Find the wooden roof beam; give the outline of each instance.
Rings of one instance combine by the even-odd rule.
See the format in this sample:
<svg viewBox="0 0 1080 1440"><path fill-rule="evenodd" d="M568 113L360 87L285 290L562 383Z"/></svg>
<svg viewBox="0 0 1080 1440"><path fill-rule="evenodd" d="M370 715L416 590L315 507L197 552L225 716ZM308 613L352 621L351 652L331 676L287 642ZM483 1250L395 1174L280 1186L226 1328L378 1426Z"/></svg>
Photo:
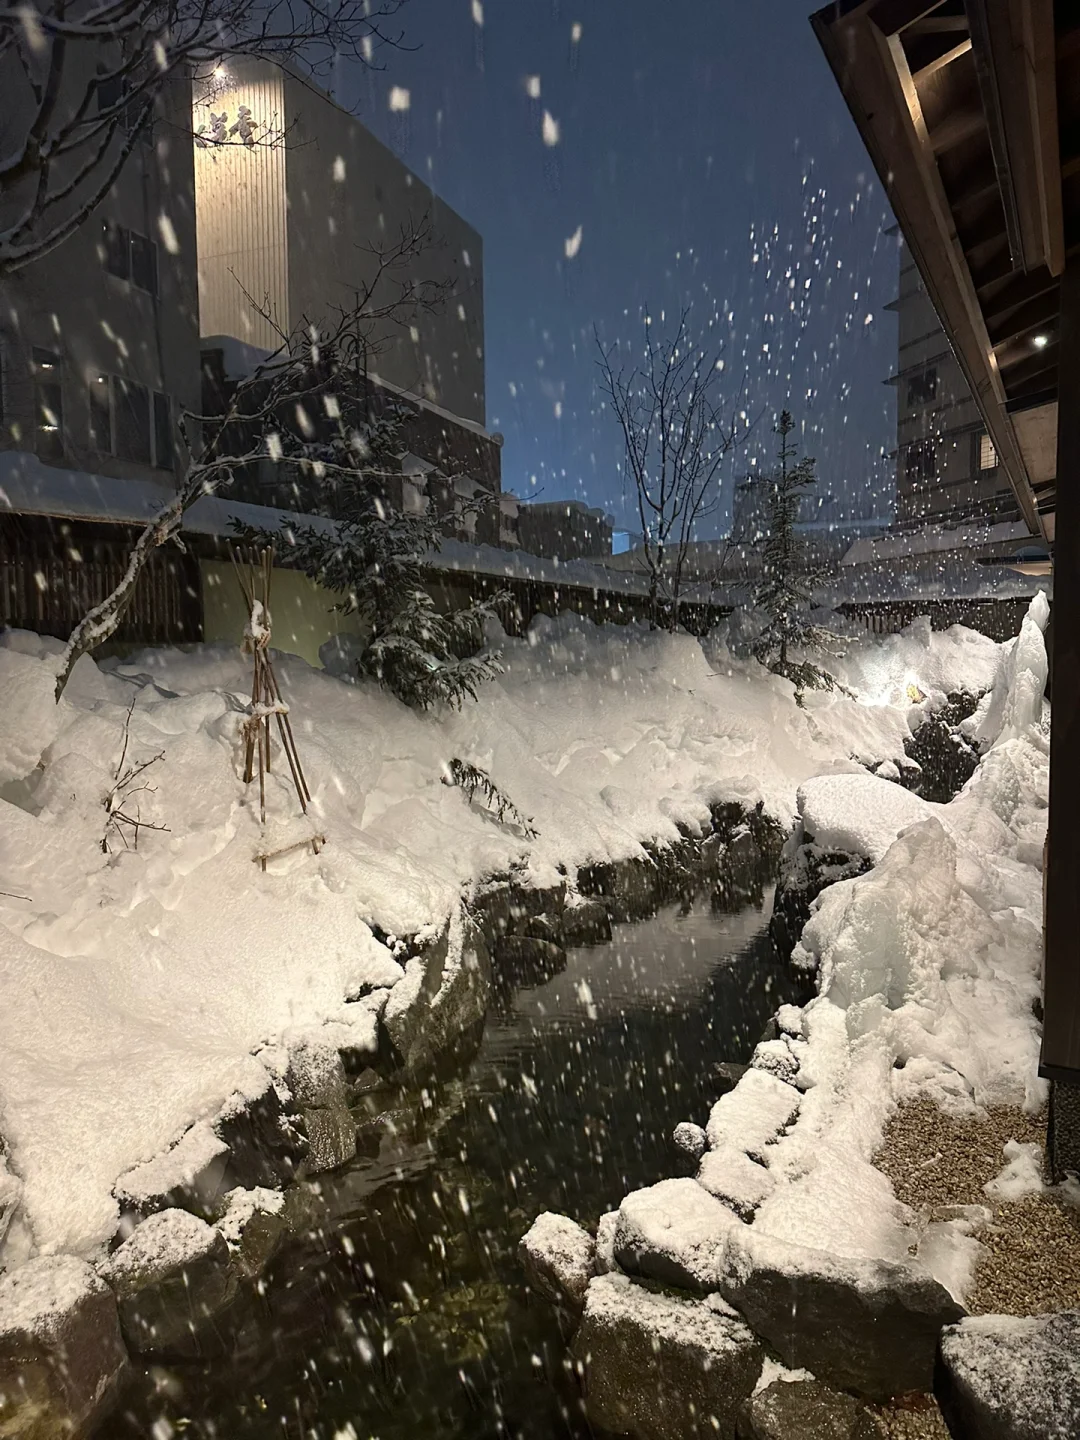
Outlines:
<svg viewBox="0 0 1080 1440"><path fill-rule="evenodd" d="M1018 268L1032 269L1045 265L1052 275L1060 275L1065 260L1058 131L1053 0L966 0L972 28L973 50L1000 184L1014 262Z"/></svg>
<svg viewBox="0 0 1080 1440"><path fill-rule="evenodd" d="M898 36L885 36L863 8L838 17L831 6L812 16L812 23L863 138L996 449L1031 532L1040 534L1040 524L1024 460L1006 408L1006 396L967 264L953 224L950 207L929 139L919 97Z"/></svg>

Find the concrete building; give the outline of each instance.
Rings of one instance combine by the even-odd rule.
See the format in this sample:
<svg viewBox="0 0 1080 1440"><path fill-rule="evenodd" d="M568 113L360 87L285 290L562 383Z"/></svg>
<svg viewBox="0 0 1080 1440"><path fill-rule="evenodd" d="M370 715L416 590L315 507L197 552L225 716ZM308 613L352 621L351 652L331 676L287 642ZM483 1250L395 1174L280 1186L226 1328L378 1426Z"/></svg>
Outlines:
<svg viewBox="0 0 1080 1440"><path fill-rule="evenodd" d="M999 524L1020 518L1018 505L960 366L937 317L910 250L901 240L898 296L890 305L898 317L898 366L892 381L897 391L897 473L896 528L907 530L933 523L951 525L980 520Z"/></svg>
<svg viewBox="0 0 1080 1440"><path fill-rule="evenodd" d="M434 282L448 291L437 313L417 316L411 328L388 320L371 328L369 371L390 385L482 426L486 418L484 380L483 247L481 237L355 118L298 76L259 60L245 60L223 71L219 89L195 105L195 129L211 133L218 116L230 127L247 111L257 144L195 147L201 329L204 337L229 336L257 347L276 349L282 338L302 324L318 324L353 306L357 292L374 281L378 264L372 251L393 244L404 228L429 226L431 239L408 274L388 276L378 301L393 299L402 282ZM270 312L271 321L259 314L253 302Z"/></svg>
<svg viewBox="0 0 1080 1440"><path fill-rule="evenodd" d="M521 548L529 554L566 560L592 557L611 556L614 519L602 510L588 507L579 500L521 503L518 513L518 537Z"/></svg>
<svg viewBox="0 0 1080 1440"><path fill-rule="evenodd" d="M64 631L119 578L127 552L128 532L108 524L117 485L137 481L149 496L148 508L157 508L174 488L183 467L176 424L183 410L198 410L200 398L198 303L195 264L194 173L188 129L190 90L179 82L165 88L152 129L140 138L111 192L83 225L53 251L0 283L0 618ZM177 554L155 560L154 580L162 600L156 621L142 615L148 638L180 638L192 577ZM100 523L73 539L76 522L92 519ZM62 526L50 526L48 516L65 516Z"/></svg>

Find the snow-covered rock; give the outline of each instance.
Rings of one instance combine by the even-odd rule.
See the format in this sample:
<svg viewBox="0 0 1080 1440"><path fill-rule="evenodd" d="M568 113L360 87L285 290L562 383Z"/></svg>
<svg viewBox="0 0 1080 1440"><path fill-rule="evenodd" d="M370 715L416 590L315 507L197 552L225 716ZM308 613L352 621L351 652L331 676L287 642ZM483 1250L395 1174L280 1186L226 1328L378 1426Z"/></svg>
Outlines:
<svg viewBox="0 0 1080 1440"><path fill-rule="evenodd" d="M597 1272L596 1243L587 1231L566 1216L544 1211L521 1239L519 1250L527 1276L539 1292L557 1303L567 1304L573 1309L581 1309L590 1280Z"/></svg>
<svg viewBox="0 0 1080 1440"><path fill-rule="evenodd" d="M683 1121L676 1124L672 1137L675 1145L683 1153L693 1159L699 1159L707 1147L708 1141L706 1131L700 1126L690 1121Z"/></svg>
<svg viewBox="0 0 1080 1440"><path fill-rule="evenodd" d="M382 1013L382 1026L396 1060L405 1075L415 1079L436 1068L457 1052L463 1040L485 1017L491 986L491 959L479 930L456 904L449 921L420 953L407 961L404 979L392 990Z"/></svg>
<svg viewBox="0 0 1080 1440"><path fill-rule="evenodd" d="M953 1436L960 1440L1074 1440L1080 1433L1080 1312L1072 1311L1026 1318L991 1315L966 1318L942 1333L935 1393Z"/></svg>
<svg viewBox="0 0 1080 1440"><path fill-rule="evenodd" d="M956 1321L964 1311L940 1282L918 1263L842 1257L777 1240L759 1232L757 1223L727 1233L717 1288L790 1368L804 1368L828 1383L874 1399L931 1387L937 1339L943 1326Z"/></svg>
<svg viewBox="0 0 1080 1440"><path fill-rule="evenodd" d="M215 1325L236 1299L238 1284L225 1239L219 1231L186 1211L171 1209L149 1216L99 1267L100 1274L116 1293L123 1336L133 1353L194 1357L217 1351L223 1343Z"/></svg>
<svg viewBox="0 0 1080 1440"><path fill-rule="evenodd" d="M934 807L909 791L877 776L861 773L822 775L805 781L798 790L798 808L805 833L819 848L864 857L875 864L879 863L901 831L935 813Z"/></svg>
<svg viewBox="0 0 1080 1440"><path fill-rule="evenodd" d="M887 1433L882 1423L852 1396L829 1389L813 1379L790 1380L780 1379L757 1391L743 1404L738 1415L737 1440L886 1440Z"/></svg>
<svg viewBox="0 0 1080 1440"><path fill-rule="evenodd" d="M265 1269L276 1253L288 1230L288 1224L285 1213L285 1198L281 1191L263 1188L249 1189L236 1189L227 1194L225 1212L217 1223L217 1229L226 1242L233 1265L240 1274L250 1279L257 1278Z"/></svg>
<svg viewBox="0 0 1080 1440"><path fill-rule="evenodd" d="M715 1103L710 1114L707 1129L709 1144L715 1148L722 1145L738 1147L754 1158L763 1159L767 1147L793 1122L800 1108L801 1096L792 1086L764 1069L750 1068L736 1086Z"/></svg>
<svg viewBox="0 0 1080 1440"><path fill-rule="evenodd" d="M595 1278L588 1287L583 1319L572 1348L583 1368L587 1410L591 1420L601 1428L645 1440L694 1440L706 1434L733 1435L736 1414L743 1400L751 1393L762 1367L762 1350L747 1326L715 1302L655 1294L619 1275Z"/></svg>
<svg viewBox="0 0 1080 1440"><path fill-rule="evenodd" d="M716 1289L725 1241L732 1227L740 1225L736 1216L691 1178L668 1179L627 1195L620 1205L614 1243L614 1256L622 1270L683 1289L705 1293Z"/></svg>
<svg viewBox="0 0 1080 1440"><path fill-rule="evenodd" d="M40 1257L0 1277L0 1435L16 1437L85 1434L109 1408L127 1378L130 1368L118 1321L116 1301L111 1291L88 1264L69 1255Z"/></svg>
<svg viewBox="0 0 1080 1440"><path fill-rule="evenodd" d="M765 1166L753 1160L742 1150L733 1145L723 1144L717 1148L710 1149L703 1157L697 1176L698 1183L743 1219L748 1221L760 1205L774 1191L777 1181Z"/></svg>

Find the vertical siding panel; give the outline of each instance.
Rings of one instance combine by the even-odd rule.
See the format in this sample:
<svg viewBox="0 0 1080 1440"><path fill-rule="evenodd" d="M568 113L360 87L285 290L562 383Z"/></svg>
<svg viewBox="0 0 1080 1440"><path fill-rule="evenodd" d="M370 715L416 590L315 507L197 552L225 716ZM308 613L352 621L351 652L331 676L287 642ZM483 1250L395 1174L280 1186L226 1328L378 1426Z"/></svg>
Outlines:
<svg viewBox="0 0 1080 1440"><path fill-rule="evenodd" d="M281 143L260 143L249 149L233 140L229 144L195 149L195 175L199 281L200 329L203 336L228 335L262 348L275 348L280 341L273 326L255 312L244 290L261 306L267 301L278 325L289 330L286 271L285 190L286 147ZM258 124L257 136L280 131L284 123L281 72L269 65L235 65L232 86L208 105L197 106L196 125L208 122L210 112L226 112L231 127L241 105L247 105Z"/></svg>

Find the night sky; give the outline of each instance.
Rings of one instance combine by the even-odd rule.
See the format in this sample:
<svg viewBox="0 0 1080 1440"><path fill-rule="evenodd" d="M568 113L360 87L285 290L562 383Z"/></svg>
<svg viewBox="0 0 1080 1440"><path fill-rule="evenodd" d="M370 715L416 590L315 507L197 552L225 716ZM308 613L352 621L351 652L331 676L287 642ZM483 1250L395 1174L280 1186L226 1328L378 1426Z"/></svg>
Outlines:
<svg viewBox="0 0 1080 1440"><path fill-rule="evenodd" d="M896 318L883 308L897 290L897 241L882 233L892 216L808 21L809 0L482 0L408 0L400 19L413 52L382 50L383 70L364 77L342 76L336 94L483 235L484 242L488 425L504 433L503 485L524 497L579 498L613 511L618 524L634 528L632 497L623 493L618 436L597 389L594 325L607 341L634 339L644 303L657 319L690 304L696 329L719 324L725 333L725 375L734 393L745 376L748 415L760 416L728 482L771 455L773 417L785 403L806 426L806 449L816 456L827 515L888 513L893 485L894 394L883 382L896 366ZM390 109L394 86L409 90L409 110ZM580 226L580 245L571 259L566 250Z"/></svg>

